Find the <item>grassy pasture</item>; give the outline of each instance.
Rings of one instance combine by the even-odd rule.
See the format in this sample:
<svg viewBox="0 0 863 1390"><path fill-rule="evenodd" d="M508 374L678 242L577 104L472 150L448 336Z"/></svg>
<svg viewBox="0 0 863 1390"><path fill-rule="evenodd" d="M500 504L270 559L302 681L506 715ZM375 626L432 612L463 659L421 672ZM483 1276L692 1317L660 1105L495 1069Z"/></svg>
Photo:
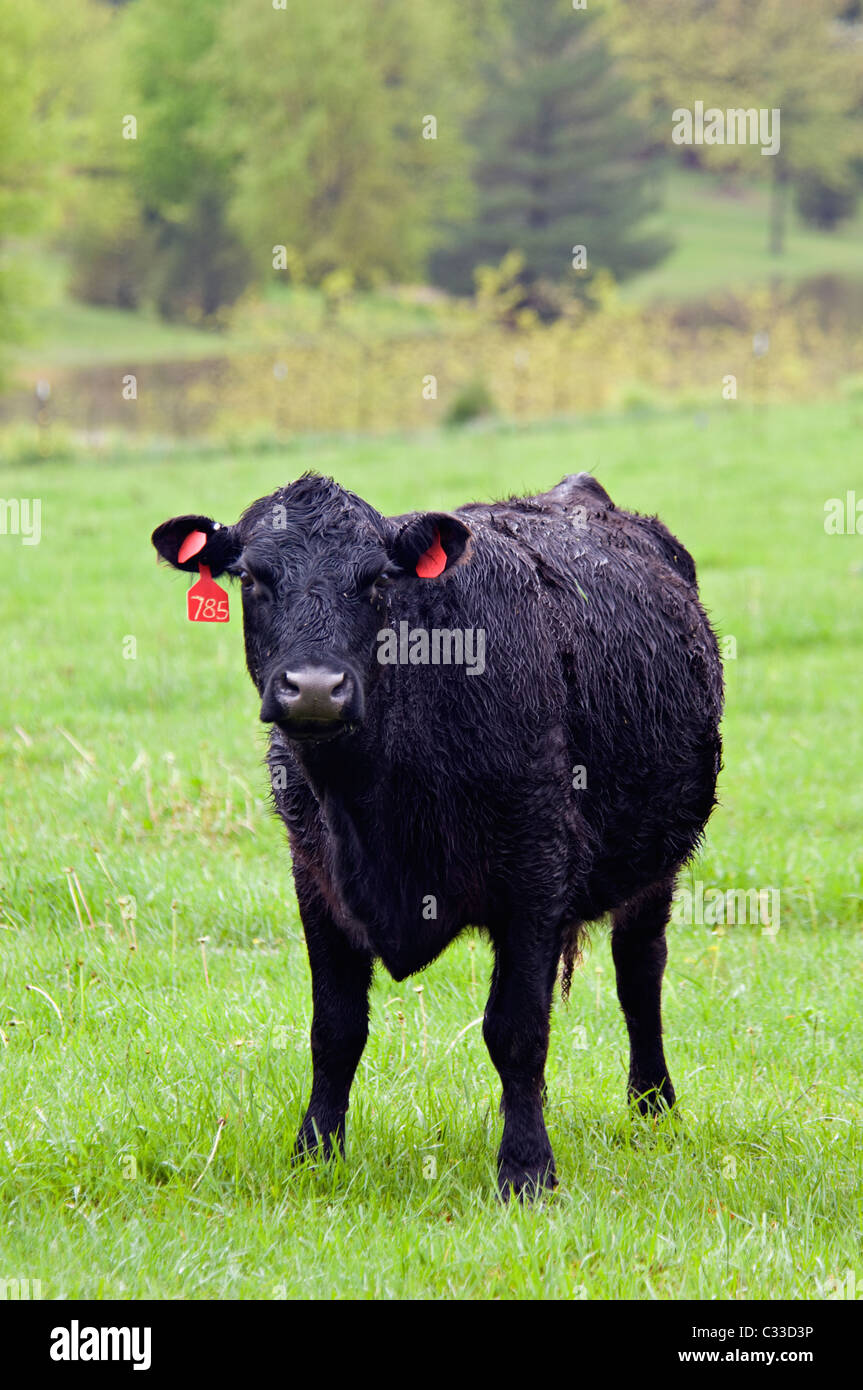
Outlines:
<svg viewBox="0 0 863 1390"><path fill-rule="evenodd" d="M829 274L855 283L863 280L863 215L859 212L829 233L804 224L790 198L787 216L787 236L783 253L777 257L768 250L769 181L740 179L732 183L714 174L670 169L666 176L666 196L661 221L676 245L661 264L625 283L624 296L641 303L658 297L675 302L770 282L774 277L793 282Z"/></svg>
<svg viewBox="0 0 863 1390"><path fill-rule="evenodd" d="M824 534L823 502L859 484L860 406L798 406L754 415L731 403L714 412L360 441L312 441L275 455L207 457L175 452L160 459L0 468L0 496L42 498L42 544L0 535L2 844L0 970L0 1277L41 1279L44 1297L822 1297L848 1267L863 1275L860 1106L863 891L860 845L863 749L863 537ZM697 557L704 598L722 634L732 638L721 801L691 879L726 888L780 888L782 927L679 925L671 930L666 995L667 1055L680 1100L678 1118L657 1125L630 1117L624 1103L626 1048L604 928L597 928L567 1009L555 1004L549 1066L549 1128L562 1186L540 1206L501 1208L493 1195L499 1085L479 1033L490 960L485 945L461 940L417 981L375 983L371 1038L354 1088L346 1164L291 1169L287 1155L310 1082L308 971L283 837L267 809L257 702L244 670L237 594L227 628L186 624L183 577L156 569L148 533L169 514L202 510L229 522L250 499L309 467L329 472L388 512L544 487L579 467L595 471L619 504L659 512ZM74 870L94 924L74 912L67 871Z"/></svg>

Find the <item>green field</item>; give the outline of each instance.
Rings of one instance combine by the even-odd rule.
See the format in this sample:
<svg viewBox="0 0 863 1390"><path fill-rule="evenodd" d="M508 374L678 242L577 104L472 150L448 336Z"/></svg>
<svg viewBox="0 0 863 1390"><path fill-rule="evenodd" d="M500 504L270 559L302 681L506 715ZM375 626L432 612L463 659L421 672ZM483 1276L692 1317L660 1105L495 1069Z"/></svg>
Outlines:
<svg viewBox="0 0 863 1390"><path fill-rule="evenodd" d="M767 182L731 181L712 174L672 170L667 174L661 225L675 244L669 256L655 268L633 278L622 287L623 297L639 302L661 299L676 302L696 299L731 290L738 291L779 280L790 283L827 275L863 283L863 211L828 233L803 223L789 199L785 247L782 255L772 255L768 248L769 191Z"/></svg>
<svg viewBox="0 0 863 1390"><path fill-rule="evenodd" d="M317 442L258 456L170 456L0 469L0 497L42 499L42 543L0 535L5 678L0 685L3 871L0 923L0 1276L41 1280L43 1297L353 1297L820 1298L850 1267L861 1277L863 898L860 840L862 805L863 537L825 535L823 505L859 480L860 406L816 405L752 413L731 403L719 411L359 442ZM655 1123L630 1117L624 1099L627 1053L605 929L597 928L567 1007L554 1005L547 1120L561 1178L558 1193L535 1206L499 1205L495 1182L499 1087L479 1030L490 963L486 945L461 940L419 979L398 985L381 976L374 987L371 1037L353 1092L346 1163L292 1168L288 1153L309 1085L310 979L281 829L268 812L258 703L244 670L237 594L228 628L188 625L182 576L156 568L148 534L165 516L197 510L230 522L248 501L307 468L329 472L389 512L548 486L580 467L595 471L619 504L659 512L697 557L705 604L738 653L729 663L722 798L692 878L721 888L780 888L783 919L775 937L757 925L672 927L665 1000L667 1052L680 1103L678 1118ZM68 874L76 873L87 906L78 924Z"/></svg>

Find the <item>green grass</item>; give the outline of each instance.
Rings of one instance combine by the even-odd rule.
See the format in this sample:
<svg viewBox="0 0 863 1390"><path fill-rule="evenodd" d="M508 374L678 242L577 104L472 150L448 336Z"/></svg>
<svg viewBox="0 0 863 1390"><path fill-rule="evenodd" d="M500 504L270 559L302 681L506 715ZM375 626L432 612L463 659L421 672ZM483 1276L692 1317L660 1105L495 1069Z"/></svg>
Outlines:
<svg viewBox="0 0 863 1390"><path fill-rule="evenodd" d="M32 310L29 337L18 349L16 358L19 375L28 382L55 369L122 363L128 367L159 361L193 361L230 354L253 352L321 330L327 323L327 305L318 289L272 285L261 299L249 299L226 316L229 321L220 331L164 321L150 310L133 311L81 303L67 296L61 267L56 266L44 286L41 302ZM344 331L365 341L433 331L436 322L430 306L412 300L410 292L382 291L357 294L339 312L339 322Z"/></svg>
<svg viewBox="0 0 863 1390"><path fill-rule="evenodd" d="M672 170L665 177L665 203L660 223L676 245L663 263L623 284L622 297L640 303L660 299L676 302L702 298L715 293L748 289L777 279L791 283L826 275L863 282L863 208L832 232L824 232L802 223L789 196L786 243L783 255L773 256L768 250L768 215L769 193L767 182L728 181L711 174Z"/></svg>
<svg viewBox="0 0 863 1390"><path fill-rule="evenodd" d="M849 1267L861 1275L861 810L860 670L863 665L863 538L824 535L823 501L854 486L862 418L852 405L796 407L755 416L732 404L707 416L680 415L369 442L310 443L285 454L0 469L0 496L42 498L42 544L0 536L5 677L2 683L3 879L0 921L0 1277L41 1279L44 1297L457 1297L816 1298ZM537 1207L499 1206L495 1195L498 1083L479 1034L490 957L484 944L460 941L417 981L376 980L370 1041L354 1089L346 1164L292 1169L287 1156L309 1084L309 974L282 835L267 810L257 700L244 672L237 600L227 629L186 624L183 577L156 568L148 532L169 514L201 510L231 521L247 501L309 466L331 472L387 511L441 504L550 484L572 469L594 468L619 504L659 511L697 556L706 604L739 653L730 664L721 801L693 877L721 887L780 887L783 923L775 939L755 927L673 926L666 994L667 1052L680 1099L679 1118L656 1125L630 1117L624 1102L626 1047L604 928L597 929L567 1009L555 1004L550 1058L548 1123L562 1185ZM96 925L77 925L65 870L75 870ZM135 899L134 944L117 899ZM123 659L126 637L137 639L137 659Z"/></svg>
<svg viewBox="0 0 863 1390"><path fill-rule="evenodd" d="M326 307L321 293L311 289L281 289L276 287L262 301L236 311L231 325L221 332L160 320L153 312L134 312L79 303L62 294L52 303L43 305L34 313L30 340L19 350L19 365L31 379L55 366L70 367L121 362L131 365L164 360L199 360L231 353L253 352L288 338L318 331L325 325ZM429 308L401 301L394 295L383 292L358 295L343 311L339 320L345 331L366 339L429 331L434 322Z"/></svg>

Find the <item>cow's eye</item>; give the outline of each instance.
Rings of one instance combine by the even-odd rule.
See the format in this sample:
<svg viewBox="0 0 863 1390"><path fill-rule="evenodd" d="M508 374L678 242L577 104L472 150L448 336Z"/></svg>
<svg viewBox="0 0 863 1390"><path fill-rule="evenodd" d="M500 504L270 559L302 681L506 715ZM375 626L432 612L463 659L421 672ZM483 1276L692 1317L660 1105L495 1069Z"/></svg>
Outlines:
<svg viewBox="0 0 863 1390"><path fill-rule="evenodd" d="M254 580L250 573L247 570L243 569L239 571L239 577L242 588L248 589L254 586Z"/></svg>
<svg viewBox="0 0 863 1390"><path fill-rule="evenodd" d="M356 592L360 595L369 596L373 599L379 596L381 592L392 582L392 576L387 570L376 573L372 571L364 576L360 575L356 580Z"/></svg>

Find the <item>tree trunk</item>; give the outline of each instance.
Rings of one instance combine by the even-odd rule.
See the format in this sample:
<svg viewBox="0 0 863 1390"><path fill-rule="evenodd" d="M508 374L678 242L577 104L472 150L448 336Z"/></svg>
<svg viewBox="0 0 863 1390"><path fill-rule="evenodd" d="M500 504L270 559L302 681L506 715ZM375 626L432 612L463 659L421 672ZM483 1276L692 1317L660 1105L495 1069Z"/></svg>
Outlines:
<svg viewBox="0 0 863 1390"><path fill-rule="evenodd" d="M773 172L770 195L769 232L769 253L774 256L781 256L784 252L787 205L787 171L778 154L773 156Z"/></svg>

